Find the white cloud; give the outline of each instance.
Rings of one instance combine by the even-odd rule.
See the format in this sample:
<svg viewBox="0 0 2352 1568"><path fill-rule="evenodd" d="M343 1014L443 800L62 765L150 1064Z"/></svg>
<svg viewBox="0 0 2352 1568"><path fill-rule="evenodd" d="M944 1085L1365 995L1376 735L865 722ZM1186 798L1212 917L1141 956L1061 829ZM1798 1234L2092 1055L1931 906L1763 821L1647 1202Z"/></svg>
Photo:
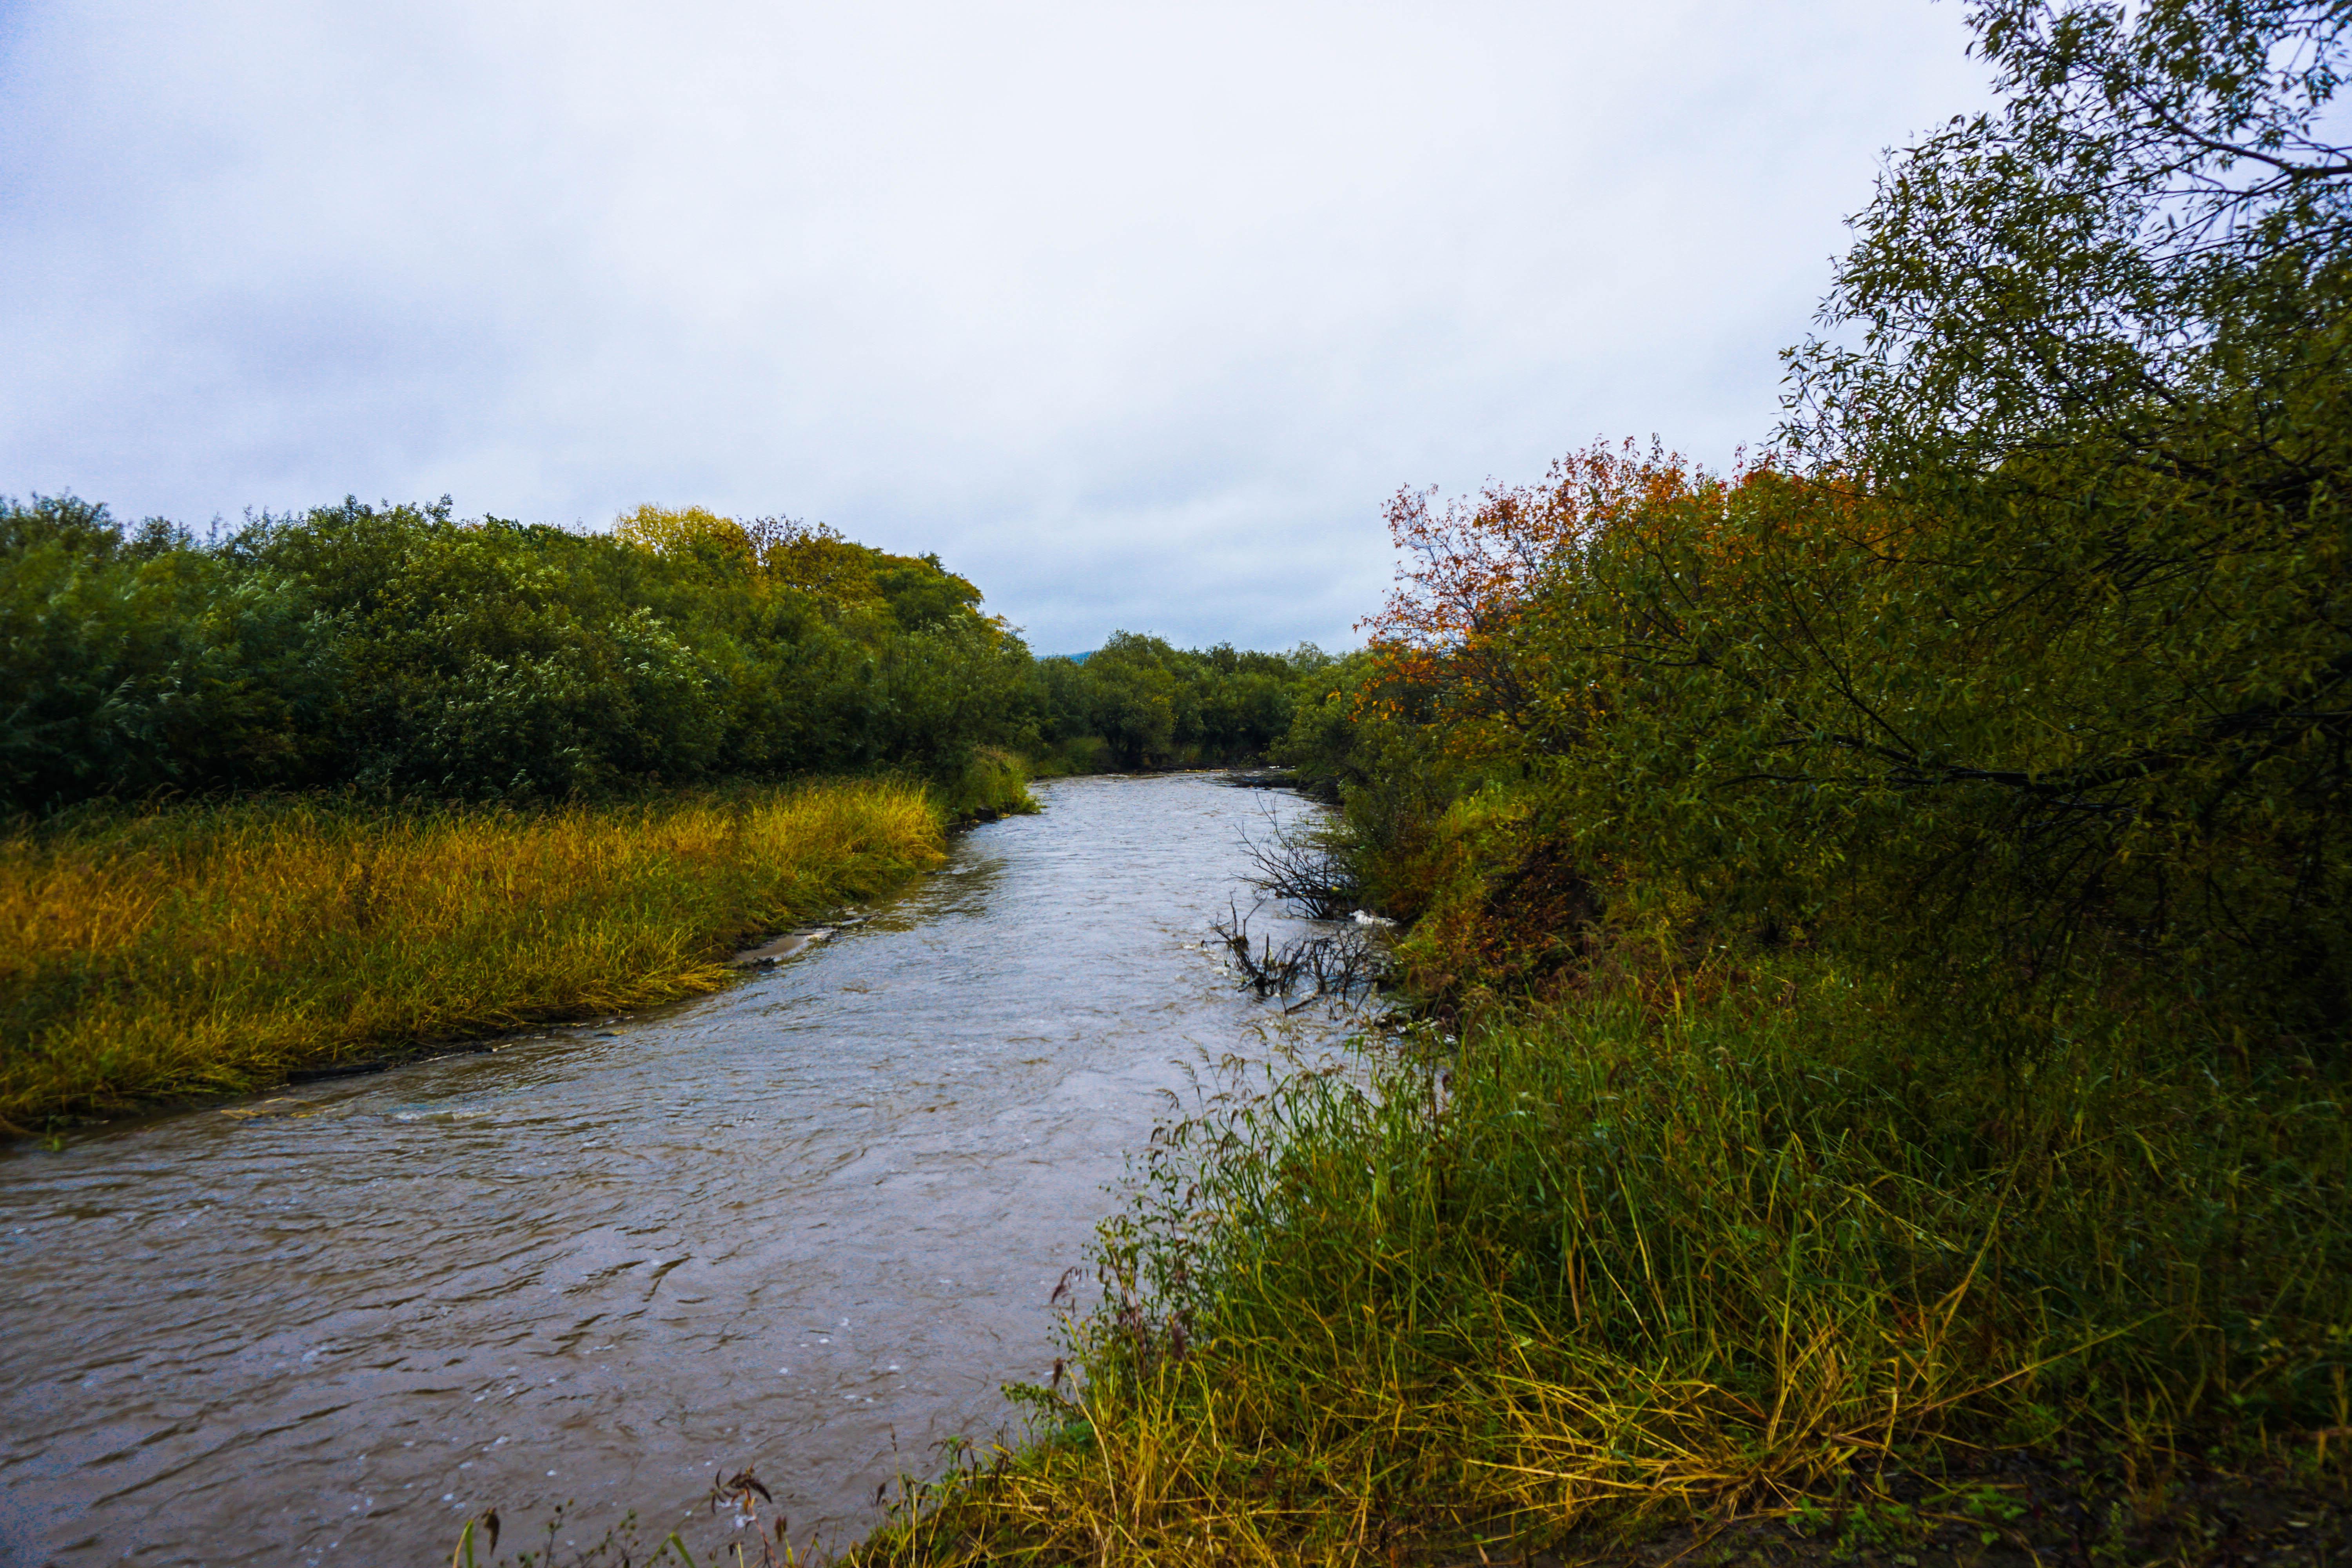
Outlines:
<svg viewBox="0 0 2352 1568"><path fill-rule="evenodd" d="M1772 424L1780 345L1799 336L1883 146L1981 99L1957 7L1904 4L1396 5L310 5L258 0L184 8L32 1L0 20L1 490L72 489L128 513L203 517L339 498L457 496L461 511L599 524L640 499L821 518L885 548L939 551L1047 649L1090 647L1115 626L1265 646L1345 639L1388 576L1378 503L1399 486L1527 477L1591 436L1653 433L1716 461Z"/></svg>

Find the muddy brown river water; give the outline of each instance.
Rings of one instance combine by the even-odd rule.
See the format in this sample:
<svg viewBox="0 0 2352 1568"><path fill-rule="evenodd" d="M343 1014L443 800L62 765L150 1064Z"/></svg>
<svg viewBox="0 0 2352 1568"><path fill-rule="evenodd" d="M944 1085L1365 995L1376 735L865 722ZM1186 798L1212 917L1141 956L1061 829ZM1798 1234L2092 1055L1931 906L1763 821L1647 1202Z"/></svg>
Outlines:
<svg viewBox="0 0 2352 1568"><path fill-rule="evenodd" d="M494 1504L515 1532L570 1500L582 1544L631 1507L658 1533L692 1514L699 1542L722 1527L699 1508L715 1472L752 1462L794 1524L841 1544L875 1521L874 1489L901 1468L930 1471L941 1438L992 1436L1011 1419L999 1384L1045 1378L1055 1355L1050 1294L1118 1199L1110 1187L1202 1060L1262 1051L1274 1008L1236 991L1202 941L1231 897L1248 906L1241 832L1314 809L1294 796L1180 775L1041 784L1046 813L985 826L959 839L952 864L856 926L725 993L653 1015L122 1128L0 1156L0 1563L422 1563L444 1561L463 1519ZM1336 1035L1339 1022L1308 1008L1289 1023Z"/></svg>

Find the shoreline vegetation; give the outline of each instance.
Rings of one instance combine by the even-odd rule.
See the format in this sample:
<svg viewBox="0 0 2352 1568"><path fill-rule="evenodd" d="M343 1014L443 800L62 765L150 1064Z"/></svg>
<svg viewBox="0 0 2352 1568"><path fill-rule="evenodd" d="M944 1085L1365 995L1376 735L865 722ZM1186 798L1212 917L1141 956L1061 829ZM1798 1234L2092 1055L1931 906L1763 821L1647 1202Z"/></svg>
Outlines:
<svg viewBox="0 0 2352 1568"><path fill-rule="evenodd" d="M326 795L75 813L0 840L0 994L8 1003L0 1077L0 1122L22 1131L276 1086L289 1071L405 1054L540 1024L638 1009L715 990L731 977L727 960L745 942L891 889L942 859L949 815L937 792L919 783L871 780L786 784L570 805L378 804ZM965 810L1013 811L1028 805L1016 771L1004 767L995 788Z"/></svg>
<svg viewBox="0 0 2352 1568"><path fill-rule="evenodd" d="M1921 1029L1885 990L1816 954L1629 967L1578 997L1459 1016L1371 1047L1369 1082L1314 1072L1202 1112L1156 1135L1131 1206L1103 1233L1100 1308L1070 1322L1072 1379L1006 1391L1029 1415L1027 1438L902 1489L890 1522L845 1557L852 1564L1130 1563L1801 1563L2325 1562L2351 1522L2343 1325L2352 1321L2351 1142L2339 1077L2323 1062L2219 1063L2151 1038L2147 1016L2087 1005L2066 1018L2067 1043L2025 1062L1990 1063L1964 1038Z"/></svg>

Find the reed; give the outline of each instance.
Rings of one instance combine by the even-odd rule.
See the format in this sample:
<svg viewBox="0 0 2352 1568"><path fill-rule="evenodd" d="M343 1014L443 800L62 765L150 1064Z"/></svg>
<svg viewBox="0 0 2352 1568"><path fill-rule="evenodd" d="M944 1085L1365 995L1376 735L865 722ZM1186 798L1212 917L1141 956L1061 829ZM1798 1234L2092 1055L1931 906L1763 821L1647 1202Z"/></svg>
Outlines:
<svg viewBox="0 0 2352 1568"><path fill-rule="evenodd" d="M713 990L728 976L723 962L742 941L878 891L943 858L943 809L921 785L890 782L835 782L530 810L436 805L383 805L343 797L253 798L65 816L0 839L0 1118L20 1131L121 1112L172 1097L239 1092L277 1081L288 1069L586 1014L630 1009Z"/></svg>
<svg viewBox="0 0 2352 1568"><path fill-rule="evenodd" d="M1225 1101L1157 1138L1132 1209L1104 1234L1104 1305L1075 1326L1078 1385L1016 1390L1039 1417L1034 1444L940 1482L856 1554L863 1564L1462 1562L1580 1541L1580 1556L1658 1528L1883 1505L1889 1476L1942 1477L1943 1492L1983 1512L1986 1483L1965 1479L1986 1455L2021 1451L2150 1478L2180 1462L2271 1458L2342 1474L2352 1335L2352 1100L2339 1063L2202 1053L2086 1011L2032 1059L1990 1058L1967 1040L1927 1037L1844 977L1813 963L1775 974L1702 975L1575 1007L1510 1015L1446 1047L1360 1073L1303 1073L1273 1093Z"/></svg>

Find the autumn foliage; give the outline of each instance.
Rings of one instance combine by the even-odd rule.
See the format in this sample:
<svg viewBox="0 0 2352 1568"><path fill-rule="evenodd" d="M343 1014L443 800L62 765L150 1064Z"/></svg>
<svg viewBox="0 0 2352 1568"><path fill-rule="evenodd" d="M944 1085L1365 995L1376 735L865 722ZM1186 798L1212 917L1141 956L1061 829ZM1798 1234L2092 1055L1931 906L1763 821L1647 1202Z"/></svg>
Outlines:
<svg viewBox="0 0 2352 1568"><path fill-rule="evenodd" d="M2335 400L2313 399L2278 446L2246 448L2221 417L2174 427L2155 452L2116 436L2059 454L2021 453L1995 471L1888 482L1784 453L1718 478L1660 449L1590 447L1559 462L1540 487L1496 487L1452 507L1407 491L1388 510L1402 563L1355 697L1360 724L1385 731L1398 767L1423 774L1420 818L1372 836L1373 859L1410 912L1436 911L1424 943L1433 979L1529 984L1527 967L1494 955L1517 944L1565 952L1562 933L1518 921L1492 896L1525 858L1572 858L1618 915L1698 945L1747 935L1837 942L1898 973L1933 1006L1958 994L2030 1035L2055 998L2084 985L2192 984L2199 1014L2304 1037L2352 1016L2352 866L2339 836L2346 803L2344 692L2352 656L2338 602L2347 526L2336 482L2348 452Z"/></svg>

